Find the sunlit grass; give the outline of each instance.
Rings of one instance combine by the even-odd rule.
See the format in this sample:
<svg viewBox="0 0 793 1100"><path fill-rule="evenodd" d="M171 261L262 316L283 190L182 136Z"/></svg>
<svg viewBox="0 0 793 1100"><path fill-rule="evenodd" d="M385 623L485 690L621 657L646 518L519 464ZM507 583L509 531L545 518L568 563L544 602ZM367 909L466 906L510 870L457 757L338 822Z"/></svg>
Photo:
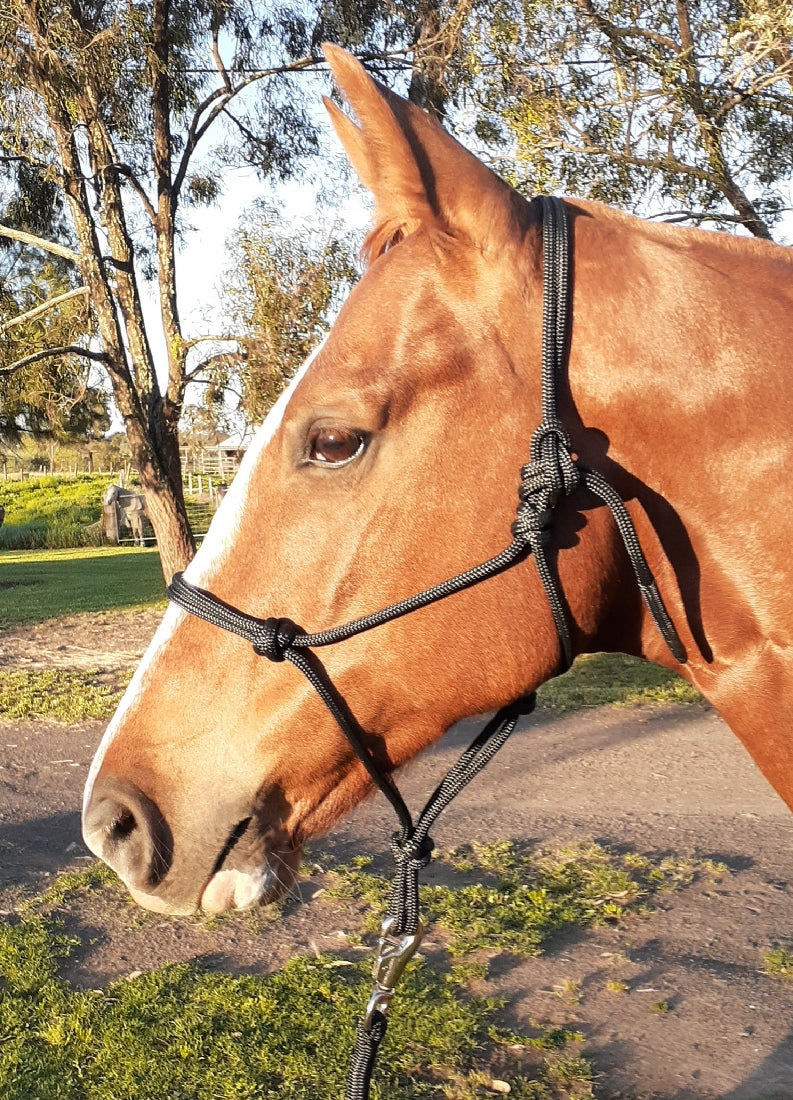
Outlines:
<svg viewBox="0 0 793 1100"><path fill-rule="evenodd" d="M793 951L783 948L777 948L769 951L763 956L763 964L762 969L764 973L772 977L781 978L793 982Z"/></svg>
<svg viewBox="0 0 793 1100"><path fill-rule="evenodd" d="M280 971L268 976L222 974L193 963L170 965L114 982L103 989L78 990L61 977L62 962L79 946L76 937L64 935L56 909L73 905L88 892L104 889L110 873L91 868L79 874L61 877L46 894L20 907L16 915L0 922L0 1094L6 1100L164 1100L244 1100L265 1097L316 1100L342 1095L357 1021L371 990L371 960L327 954L293 958ZM417 958L400 982L372 1092L372 1100L418 1100L422 1097L474 1100L495 1083L492 1064L512 1095L530 1100L567 1100L591 1095L592 1066L569 1050L583 1038L576 1030L532 1023L527 1035L498 1024L499 1002L473 995L460 971L450 979Z"/></svg>
<svg viewBox="0 0 793 1100"><path fill-rule="evenodd" d="M622 919L629 911L640 911L660 891L688 884L698 875L722 875L726 869L708 862L668 858L655 861L636 853L615 854L596 844L561 849L551 853L525 852L509 841L473 846L441 858L461 875L471 875L473 881L458 881L452 886L421 886L420 893L422 909L437 927L446 933L446 946L452 956L463 956L478 950L506 950L528 956L536 955L551 935L571 926L584 927ZM376 929L382 908L389 896L386 878L362 868L359 864L336 869L331 893L346 898L364 898L374 909L367 926Z"/></svg>
<svg viewBox="0 0 793 1100"><path fill-rule="evenodd" d="M16 720L44 718L70 723L107 717L114 711L131 674L108 675L97 670L48 669L19 669L4 673L0 679L0 716Z"/></svg>
<svg viewBox="0 0 793 1100"><path fill-rule="evenodd" d="M94 545L102 538L98 529L89 529L101 520L103 495L109 483L109 474L68 477L50 476L30 478L23 481L5 481L0 484L0 497L5 509L5 519L0 532L0 548L22 548Z"/></svg>
<svg viewBox="0 0 793 1100"><path fill-rule="evenodd" d="M37 622L75 613L133 609L154 605L165 599L165 587L158 554L154 549L126 548L83 548L65 550L0 552L0 627Z"/></svg>
<svg viewBox="0 0 793 1100"><path fill-rule="evenodd" d="M599 653L580 656L569 671L543 685L538 691L538 704L542 709L564 712L606 705L632 705L654 703L673 703L680 704L703 703L702 695L678 675L656 664L618 653Z"/></svg>

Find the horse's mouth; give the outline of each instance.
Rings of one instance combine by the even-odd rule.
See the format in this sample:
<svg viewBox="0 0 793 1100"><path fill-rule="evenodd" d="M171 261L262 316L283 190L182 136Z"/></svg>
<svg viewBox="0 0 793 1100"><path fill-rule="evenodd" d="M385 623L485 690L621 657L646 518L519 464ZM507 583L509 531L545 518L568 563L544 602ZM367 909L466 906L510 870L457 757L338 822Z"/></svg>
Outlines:
<svg viewBox="0 0 793 1100"><path fill-rule="evenodd" d="M264 905L275 901L290 888L296 876L296 869L285 856L273 854L258 864L243 868L227 867L214 871L203 887L197 901L179 901L167 894L143 891L127 884L133 899L145 909L173 916L190 916L201 910L216 914L234 910L246 909L259 904Z"/></svg>
<svg viewBox="0 0 793 1100"><path fill-rule="evenodd" d="M205 911L215 913L249 908L258 904L267 904L276 900L291 886L296 876L299 852L294 846L283 847L273 843L274 838L257 836L255 830L250 829L253 819L249 817L238 823L231 832L215 863L212 873L201 894L198 906Z"/></svg>
<svg viewBox="0 0 793 1100"><path fill-rule="evenodd" d="M275 900L283 891L285 887L268 863L253 871L243 871L232 869L222 870L213 874L202 893L199 906L207 912L216 913L249 908L257 904L265 904Z"/></svg>

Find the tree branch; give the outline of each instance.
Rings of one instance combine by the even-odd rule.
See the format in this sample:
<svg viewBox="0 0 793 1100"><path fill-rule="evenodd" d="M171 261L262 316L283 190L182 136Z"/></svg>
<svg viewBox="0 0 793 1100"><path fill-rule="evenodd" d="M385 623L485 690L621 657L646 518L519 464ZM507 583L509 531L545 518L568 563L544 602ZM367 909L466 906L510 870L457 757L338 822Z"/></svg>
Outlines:
<svg viewBox="0 0 793 1100"><path fill-rule="evenodd" d="M220 54L219 41L219 27L213 25L212 30L212 52L218 72L223 82L226 92L232 94L232 84L228 72Z"/></svg>
<svg viewBox="0 0 793 1100"><path fill-rule="evenodd" d="M185 146L173 184L175 194L179 193L186 177L191 158L198 144L217 118L224 112L231 101L252 85L268 77L287 74L325 65L324 59L313 55L309 55L283 65L251 72L235 86L217 88L198 105L186 133ZM230 76L224 68L221 75L224 81ZM202 118L208 110L208 117Z"/></svg>
<svg viewBox="0 0 793 1100"><path fill-rule="evenodd" d="M191 338L184 341L185 350L189 350L201 343L210 342L218 343L235 342L239 342L239 335L214 335L210 334Z"/></svg>
<svg viewBox="0 0 793 1100"><path fill-rule="evenodd" d="M130 186L138 197L145 212L153 224L156 220L156 212L143 185L129 166L121 164L118 164L113 166Z"/></svg>
<svg viewBox="0 0 793 1100"><path fill-rule="evenodd" d="M88 287L83 286L51 298L28 311L11 319L0 326L0 334L15 326L34 319L49 310L73 298L89 294Z"/></svg>
<svg viewBox="0 0 793 1100"><path fill-rule="evenodd" d="M738 225L743 224L744 220L740 214L732 214L725 212L717 212L699 211L687 209L681 209L672 211L665 211L647 215L647 220L660 221L671 224L690 221L698 224L705 221L710 221L722 224L733 224Z"/></svg>
<svg viewBox="0 0 793 1100"><path fill-rule="evenodd" d="M0 223L0 235L62 257L75 263L79 262L80 258L79 254L73 250L32 234L17 230Z"/></svg>
<svg viewBox="0 0 793 1100"><path fill-rule="evenodd" d="M49 358L54 358L66 355L74 355L89 359L96 362L100 362L106 365L109 358L105 353L93 351L77 345L71 345L47 349L31 354L11 364L7 367L0 367L0 376L8 376L25 367L42 360Z"/></svg>
<svg viewBox="0 0 793 1100"><path fill-rule="evenodd" d="M204 360L185 375L185 382L188 383L200 381L210 381L200 379L200 375L205 371L217 363L228 362L243 363L247 361L247 356L244 351L232 351L228 352L221 352L211 356Z"/></svg>

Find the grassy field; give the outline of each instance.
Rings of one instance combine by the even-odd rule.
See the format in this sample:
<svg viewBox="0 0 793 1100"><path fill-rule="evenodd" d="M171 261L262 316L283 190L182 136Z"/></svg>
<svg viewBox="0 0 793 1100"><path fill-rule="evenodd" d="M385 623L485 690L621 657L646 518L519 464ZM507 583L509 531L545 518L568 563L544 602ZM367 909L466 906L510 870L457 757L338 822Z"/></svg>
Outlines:
<svg viewBox="0 0 793 1100"><path fill-rule="evenodd" d="M296 957L271 976L222 974L195 964L170 965L118 981L101 990L74 988L59 976L61 961L79 945L63 934L58 914L89 892L103 892L107 904L117 904L120 888L110 872L98 865L81 874L61 877L47 893L23 905L14 921L0 924L0 1089L5 1100L212 1100L274 1097L291 1100L322 1100L342 1094L357 1019L371 992L370 960L350 953ZM696 878L722 875L725 869L704 861L651 860L630 852L614 853L596 845L539 853L503 843L438 854L452 877L451 885L422 888L422 903L444 945L439 972L418 957L399 986L372 1100L418 1100L431 1097L463 1100L506 1091L518 1100L575 1100L594 1096L592 1067L577 1051L583 1036L572 1028L533 1021L526 1034L502 1026L498 1002L474 995L471 985L504 950L530 956L553 950L553 937L561 931L620 921L632 912L650 913L660 892L684 888ZM388 883L358 861L330 871L326 903L337 913L335 898L364 896L382 908L388 895ZM365 928L348 928L347 942L370 938Z"/></svg>
<svg viewBox="0 0 793 1100"><path fill-rule="evenodd" d="M140 608L165 600L165 588L158 555L155 549L125 548L84 548L80 549L41 551L10 551L0 554L0 629L13 625L37 622L77 613Z"/></svg>
<svg viewBox="0 0 793 1100"><path fill-rule="evenodd" d="M49 476L30 478L24 481L0 481L0 503L5 507L5 517L0 532L0 549L19 550L52 549L103 545L103 537L99 526L103 512L103 496L113 477L106 473L101 475ZM188 517L195 535L199 537L205 533L214 514L214 504L188 497L186 504ZM131 543L131 530L125 529L121 534ZM151 532L147 526L147 538Z"/></svg>
<svg viewBox="0 0 793 1100"><path fill-rule="evenodd" d="M15 549L51 548L87 545L96 545L100 538L99 530L88 530L102 517L102 499L109 482L109 474L72 477L39 477L17 482L5 481L0 486L0 501L5 509L5 518L0 533L0 548Z"/></svg>

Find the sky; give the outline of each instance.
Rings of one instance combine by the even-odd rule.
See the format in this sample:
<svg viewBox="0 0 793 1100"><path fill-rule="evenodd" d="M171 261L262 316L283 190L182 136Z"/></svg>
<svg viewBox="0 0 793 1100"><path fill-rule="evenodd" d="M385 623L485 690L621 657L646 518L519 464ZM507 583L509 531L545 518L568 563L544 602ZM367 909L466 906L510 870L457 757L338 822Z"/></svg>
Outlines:
<svg viewBox="0 0 793 1100"><path fill-rule="evenodd" d="M240 225L244 223L257 199L271 200L271 191L265 189L253 171L239 171L227 177L222 197L215 206L190 210L189 218L192 228L185 234L177 253L177 276L180 310L185 337L216 336L229 330L221 308L221 289L231 261L230 244ZM311 183L296 181L279 188L275 200L286 222L297 226L316 209L315 193ZM337 220L360 234L369 223L369 208L364 190L352 183L345 201L334 213ZM156 284L143 284L148 291L144 301L144 311L151 320L149 331L156 362L162 371L161 384L165 384L166 362L165 347L159 322Z"/></svg>

